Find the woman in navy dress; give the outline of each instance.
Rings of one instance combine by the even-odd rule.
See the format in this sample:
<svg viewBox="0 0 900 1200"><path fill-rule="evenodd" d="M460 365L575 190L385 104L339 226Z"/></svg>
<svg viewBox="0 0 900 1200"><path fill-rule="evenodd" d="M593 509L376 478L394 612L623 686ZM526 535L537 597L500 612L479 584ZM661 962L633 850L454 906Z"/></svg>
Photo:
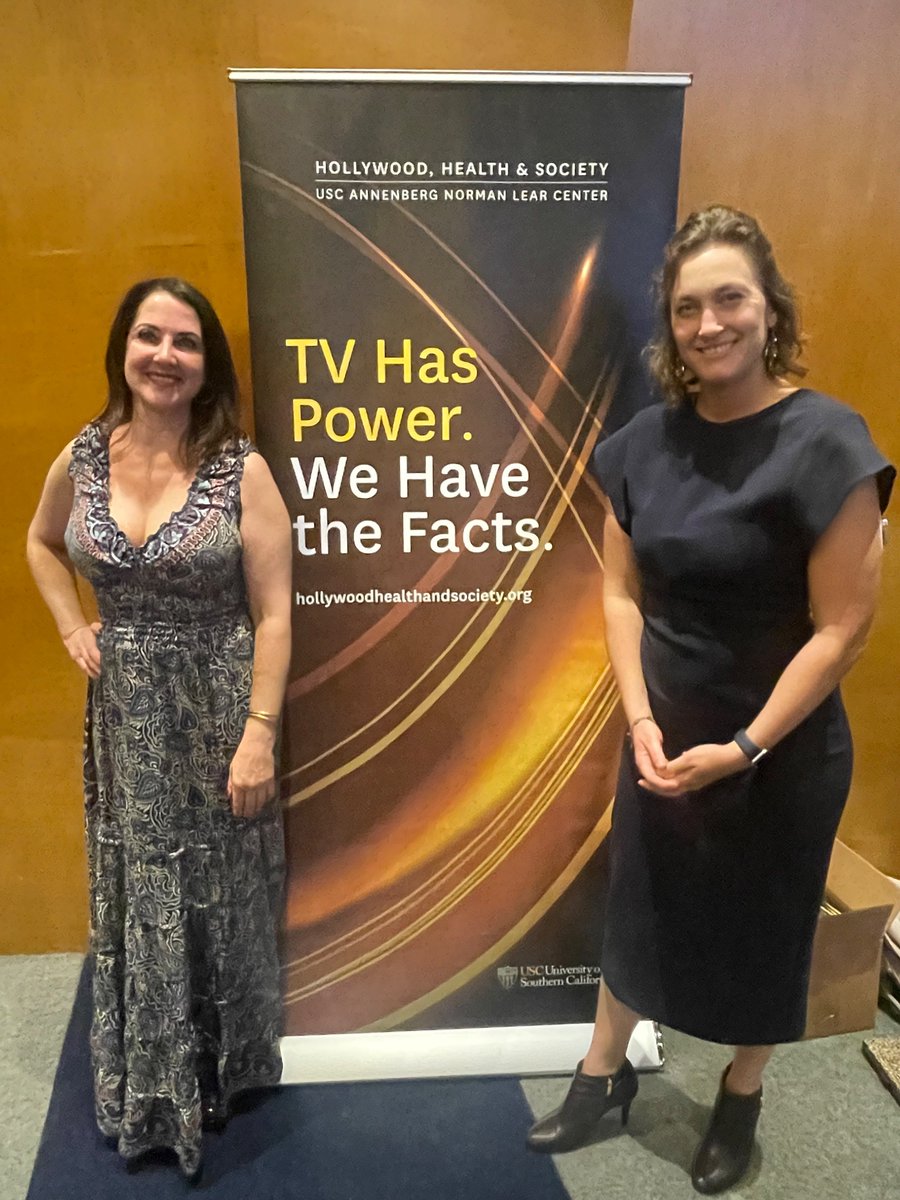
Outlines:
<svg viewBox="0 0 900 1200"><path fill-rule="evenodd" d="M624 1124L638 1084L625 1050L638 1019L652 1018L702 1039L734 1045L707 1132L695 1155L691 1178L697 1191L714 1194L734 1184L746 1172L761 1104L762 1074L776 1044L803 1036L812 945L830 854L851 779L852 744L838 685L863 648L875 607L882 545L881 520L895 472L873 445L862 417L832 398L786 381L805 372L797 363L801 339L795 300L756 221L734 209L717 206L692 214L668 245L658 286L660 333L648 352L651 368L669 403L650 406L598 447L592 464L608 501L604 529L604 609L609 650L629 728L615 800L601 990L593 1038L562 1107L533 1126L528 1143L535 1151L561 1151L585 1144L608 1109L621 1107Z"/></svg>

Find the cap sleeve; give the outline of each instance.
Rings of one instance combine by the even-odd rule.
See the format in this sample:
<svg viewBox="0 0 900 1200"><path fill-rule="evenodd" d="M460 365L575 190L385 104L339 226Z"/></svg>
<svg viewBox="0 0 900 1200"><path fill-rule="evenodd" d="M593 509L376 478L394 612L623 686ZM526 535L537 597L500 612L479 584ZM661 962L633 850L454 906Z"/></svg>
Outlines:
<svg viewBox="0 0 900 1200"><path fill-rule="evenodd" d="M241 486L247 455L258 451L256 447L245 435L239 435L203 463L198 470L195 491L205 505L211 504L232 509L240 520L241 512Z"/></svg>
<svg viewBox="0 0 900 1200"><path fill-rule="evenodd" d="M93 482L98 475L107 455L107 439L96 422L91 422L83 428L71 443L68 473L73 482Z"/></svg>
<svg viewBox="0 0 900 1200"><path fill-rule="evenodd" d="M895 468L880 452L874 444L865 421L859 414L847 409L821 425L812 439L795 477L794 496L801 521L814 540L824 532L836 516L850 492L865 479L873 478L877 486L880 508L883 513L889 500L896 472Z"/></svg>
<svg viewBox="0 0 900 1200"><path fill-rule="evenodd" d="M626 534L631 536L632 514L626 474L628 431L627 426L600 442L593 451L591 462L591 471L610 503L618 523Z"/></svg>

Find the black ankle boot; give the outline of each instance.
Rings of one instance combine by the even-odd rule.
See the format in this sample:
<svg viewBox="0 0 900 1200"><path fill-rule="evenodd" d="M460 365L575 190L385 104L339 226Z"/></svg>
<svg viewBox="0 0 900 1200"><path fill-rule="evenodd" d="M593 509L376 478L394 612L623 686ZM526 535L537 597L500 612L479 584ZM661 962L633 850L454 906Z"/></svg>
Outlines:
<svg viewBox="0 0 900 1200"><path fill-rule="evenodd" d="M201 1103L202 1128L204 1131L221 1132L225 1128L228 1118L228 1109L217 1093L203 1096Z"/></svg>
<svg viewBox="0 0 900 1200"><path fill-rule="evenodd" d="M745 1174L750 1162L756 1127L761 1108L762 1088L750 1095L737 1095L726 1090L725 1081L729 1067L723 1074L709 1126L698 1148L693 1161L691 1175L694 1188L704 1194L717 1194L736 1184Z"/></svg>
<svg viewBox="0 0 900 1200"><path fill-rule="evenodd" d="M637 1075L631 1063L627 1059L613 1076L592 1076L583 1074L579 1063L568 1092L561 1106L534 1124L528 1134L527 1145L532 1150L545 1153L565 1152L581 1147L590 1141L597 1131L602 1117L610 1110L620 1107L622 1111L622 1126L627 1123L631 1104L638 1089Z"/></svg>
<svg viewBox="0 0 900 1200"><path fill-rule="evenodd" d="M217 1061L209 1054L204 1054L198 1057L197 1068L197 1076L200 1095L202 1129L208 1131L222 1131L228 1120L228 1106L222 1099L219 1087Z"/></svg>

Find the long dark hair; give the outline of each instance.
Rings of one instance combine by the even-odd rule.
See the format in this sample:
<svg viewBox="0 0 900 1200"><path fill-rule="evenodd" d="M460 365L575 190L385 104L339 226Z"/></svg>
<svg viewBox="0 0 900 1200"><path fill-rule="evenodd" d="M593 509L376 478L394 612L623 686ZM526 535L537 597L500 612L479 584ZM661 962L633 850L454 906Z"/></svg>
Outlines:
<svg viewBox="0 0 900 1200"><path fill-rule="evenodd" d="M794 290L779 271L770 242L755 219L744 212L724 205L714 205L691 213L666 246L662 267L655 281L654 293L657 323L656 334L645 350L648 368L668 401L674 404L693 404L695 396L691 386L695 381L686 371L677 351L671 328L671 298L680 266L685 258L709 244L720 243L736 246L745 252L756 274L758 282L775 317L766 345L763 365L772 379L789 374L804 376L807 369L797 362L803 342L798 304Z"/></svg>
<svg viewBox="0 0 900 1200"><path fill-rule="evenodd" d="M125 378L124 367L127 339L139 307L153 293L164 292L192 308L196 313L200 324L204 350L204 382L191 404L190 420L183 449L186 464L195 467L241 436L238 405L238 385L228 341L218 316L208 299L189 283L179 277L160 277L141 281L133 285L123 297L110 329L105 358L108 391L107 402L97 420L108 434L131 419L133 408L132 394Z"/></svg>

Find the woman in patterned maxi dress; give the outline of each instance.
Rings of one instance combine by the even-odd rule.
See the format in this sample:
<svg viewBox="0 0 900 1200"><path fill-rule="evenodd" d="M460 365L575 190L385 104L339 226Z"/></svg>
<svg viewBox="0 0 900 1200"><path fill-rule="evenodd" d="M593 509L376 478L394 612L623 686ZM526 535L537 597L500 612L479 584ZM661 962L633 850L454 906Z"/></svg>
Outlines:
<svg viewBox="0 0 900 1200"><path fill-rule="evenodd" d="M29 564L71 657L89 678L84 763L93 967L92 1054L97 1122L129 1162L152 1147L171 1147L189 1178L200 1174L203 1126L220 1126L237 1092L279 1081L280 998L276 937L284 870L282 823L275 797L275 740L289 657L290 555L288 517L267 467L238 429L234 370L224 332L208 300L181 279L154 279L130 289L112 325L106 359L110 398L102 415L83 430L53 464L29 535ZM94 587L100 621L87 623L75 588L73 567Z"/></svg>
<svg viewBox="0 0 900 1200"><path fill-rule="evenodd" d="M597 447L592 465L608 500L604 529L604 605L608 646L629 727L615 798L600 993L593 1038L563 1106L533 1127L528 1143L539 1151L571 1150L591 1137L604 1113L620 1106L625 1120L638 1084L625 1050L639 1016L656 1019L699 1038L734 1045L706 1134L695 1155L691 1181L700 1193L717 1193L737 1182L748 1168L762 1096L762 1074L775 1044L803 1036L812 944L830 853L850 782L852 743L837 685L861 652L875 606L881 550L880 516L895 477L857 413L815 390L789 387L785 373L802 374L796 306L758 223L736 210L717 206L691 215L667 247L659 292L659 334L649 360L670 404L649 406Z"/></svg>

